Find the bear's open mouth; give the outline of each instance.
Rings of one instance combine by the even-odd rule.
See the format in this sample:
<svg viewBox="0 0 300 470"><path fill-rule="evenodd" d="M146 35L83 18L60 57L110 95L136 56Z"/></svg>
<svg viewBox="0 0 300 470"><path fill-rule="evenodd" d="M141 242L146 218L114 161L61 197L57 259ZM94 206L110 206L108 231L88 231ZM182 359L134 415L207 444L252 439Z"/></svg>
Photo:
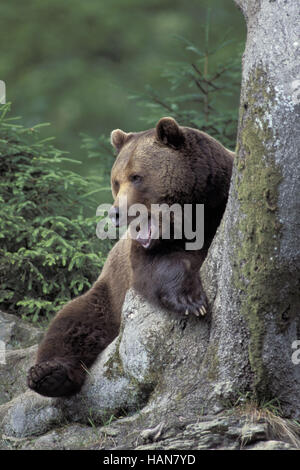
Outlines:
<svg viewBox="0 0 300 470"><path fill-rule="evenodd" d="M152 236L151 238L152 233L151 224L151 219L148 219L148 223L146 228L145 226L137 233L136 240L139 244L140 244L146 249L150 247L152 240Z"/></svg>

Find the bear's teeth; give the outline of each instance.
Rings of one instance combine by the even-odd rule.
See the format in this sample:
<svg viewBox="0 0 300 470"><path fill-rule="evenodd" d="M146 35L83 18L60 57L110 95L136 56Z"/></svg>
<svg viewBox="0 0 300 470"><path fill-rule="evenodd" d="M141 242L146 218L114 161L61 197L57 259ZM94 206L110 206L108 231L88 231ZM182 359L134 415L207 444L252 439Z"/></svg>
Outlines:
<svg viewBox="0 0 300 470"><path fill-rule="evenodd" d="M148 224L147 238L142 238L141 233L142 232L139 232L136 238L136 239L144 248L148 248L150 246L151 242L151 224Z"/></svg>

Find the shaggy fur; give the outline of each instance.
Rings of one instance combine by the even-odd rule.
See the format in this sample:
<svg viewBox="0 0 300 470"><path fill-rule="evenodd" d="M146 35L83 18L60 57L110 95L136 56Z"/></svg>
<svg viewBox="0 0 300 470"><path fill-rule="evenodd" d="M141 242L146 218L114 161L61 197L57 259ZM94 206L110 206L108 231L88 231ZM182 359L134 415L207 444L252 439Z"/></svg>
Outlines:
<svg viewBox="0 0 300 470"><path fill-rule="evenodd" d="M28 372L28 386L42 395L54 397L71 395L79 391L85 379L86 369L90 367L98 355L118 334L122 307L127 289L133 287L149 301L183 315L189 313L197 315L205 313L206 299L201 283L199 271L223 214L227 201L233 161L233 154L210 136L197 130L180 126L171 118L162 118L154 129L138 133L126 133L120 130L113 131L111 138L118 155L112 169L111 178L115 215L119 208L120 196L127 196L128 204L143 203L150 209L150 205L156 203L205 204L205 243L203 249L196 251L186 251L184 245L186 240L154 240L147 250L135 240L122 238L112 249L99 278L88 292L70 302L56 315L39 347L36 363Z"/></svg>

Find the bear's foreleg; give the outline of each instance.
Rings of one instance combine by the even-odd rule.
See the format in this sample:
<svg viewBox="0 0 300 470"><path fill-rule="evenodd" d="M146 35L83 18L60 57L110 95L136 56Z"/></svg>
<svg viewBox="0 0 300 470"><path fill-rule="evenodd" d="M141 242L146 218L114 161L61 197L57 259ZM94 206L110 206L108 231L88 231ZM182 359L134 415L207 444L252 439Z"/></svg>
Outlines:
<svg viewBox="0 0 300 470"><path fill-rule="evenodd" d="M87 370L92 364L100 352L117 336L119 328L118 312L113 312L111 303L109 287L105 281L100 278L87 293L69 302L56 316L50 325L46 335L39 346L36 364L29 370L27 380L29 388L44 396L56 397L72 395L79 391L84 381Z"/></svg>
<svg viewBox="0 0 300 470"><path fill-rule="evenodd" d="M183 258L174 263L170 260L161 263L157 270L157 275L159 282L155 292L158 300L161 305L169 310L180 314L187 315L192 314L196 316L204 316L207 312L207 299L202 284L199 272L199 269L191 269L189 261Z"/></svg>
<svg viewBox="0 0 300 470"><path fill-rule="evenodd" d="M135 267L133 283L133 287L144 297L151 302L159 305L171 311L184 315L193 314L197 316L204 316L207 312L207 299L202 284L199 271L206 255L204 250L197 252L175 251L167 254L161 253L154 255L134 244L132 252L132 265L135 261Z"/></svg>

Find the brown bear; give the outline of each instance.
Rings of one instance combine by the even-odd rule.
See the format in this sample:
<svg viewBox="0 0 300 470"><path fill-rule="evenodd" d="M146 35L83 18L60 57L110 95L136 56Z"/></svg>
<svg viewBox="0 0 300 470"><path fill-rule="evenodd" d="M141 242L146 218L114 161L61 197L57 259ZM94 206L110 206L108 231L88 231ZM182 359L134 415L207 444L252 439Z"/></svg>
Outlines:
<svg viewBox="0 0 300 470"><path fill-rule="evenodd" d="M164 238L159 228L158 238L153 239L150 228L145 238L120 238L109 254L100 276L89 291L71 301L56 315L38 349L36 364L28 371L28 386L39 394L52 397L69 396L79 391L84 381L86 372L100 353L118 334L122 307L127 289L132 287L150 302L160 305L175 315L194 314L198 316L205 314L207 307L199 272L224 211L228 195L234 154L204 132L187 127L180 127L173 118L162 118L153 129L136 133L126 133L118 129L112 132L111 141L117 152L117 157L111 172L111 181L114 204L110 212L111 219L118 225L120 210L119 204L123 196L127 197L128 207L135 203L144 204L150 212L151 204L189 204L193 209L198 204L204 204L204 244L200 250L186 250L186 237L176 238L172 229L169 239Z"/></svg>

